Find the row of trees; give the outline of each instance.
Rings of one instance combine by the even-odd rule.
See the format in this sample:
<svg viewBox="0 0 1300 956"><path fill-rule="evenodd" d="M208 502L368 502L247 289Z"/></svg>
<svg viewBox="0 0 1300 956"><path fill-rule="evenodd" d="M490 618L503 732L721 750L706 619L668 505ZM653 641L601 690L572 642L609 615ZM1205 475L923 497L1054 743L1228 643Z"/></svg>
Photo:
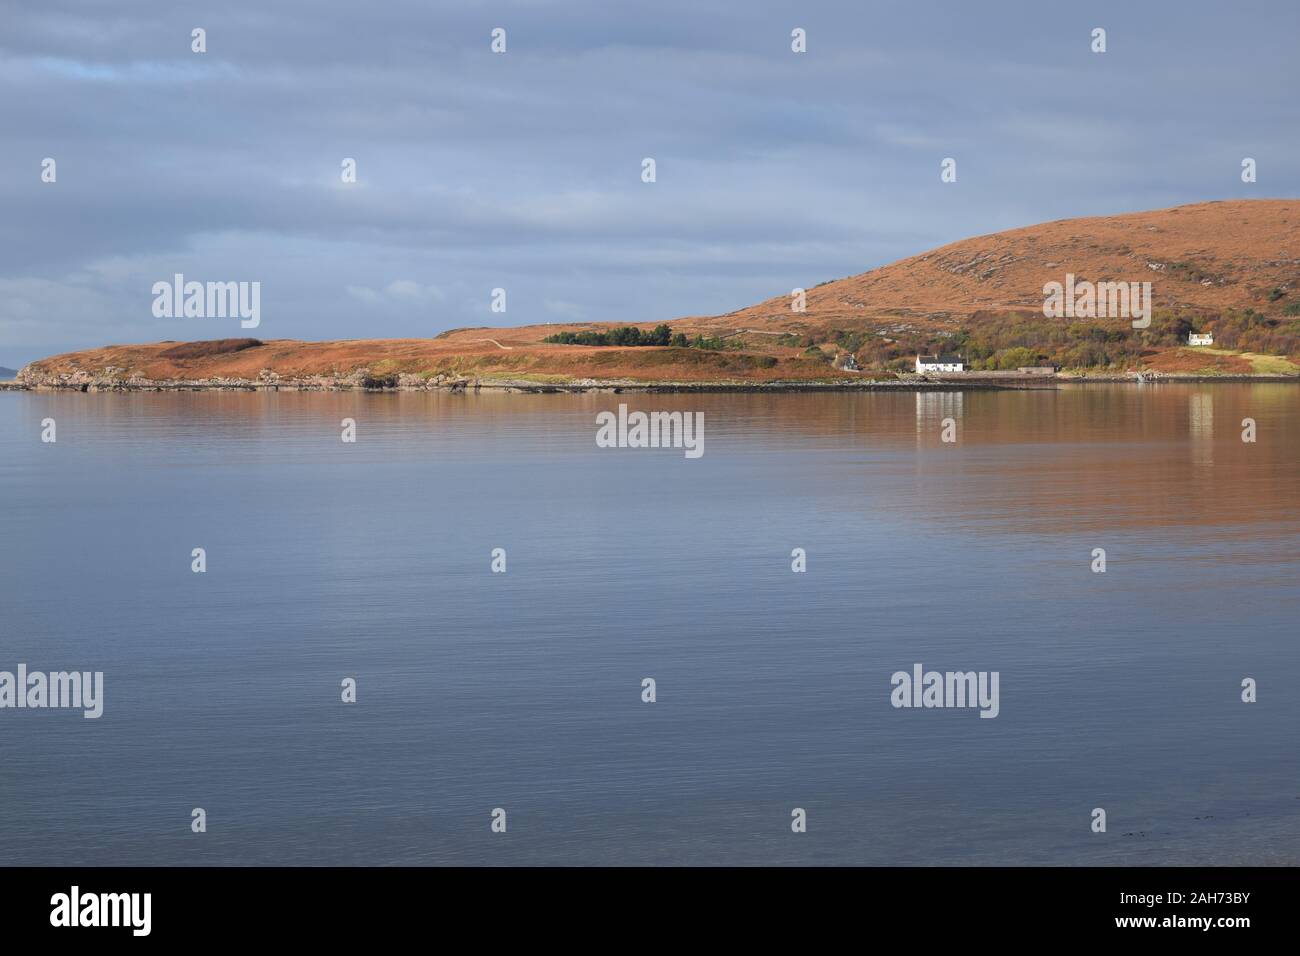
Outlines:
<svg viewBox="0 0 1300 956"><path fill-rule="evenodd" d="M833 330L830 337L841 351L853 354L861 367L909 368L916 354L961 353L973 370L1003 370L1052 363L1068 368L1120 368L1136 366L1153 349L1185 345L1190 331L1212 331L1216 346L1229 349L1287 356L1300 361L1300 304L1285 304L1272 316L1247 308L1204 317L1157 311L1147 329L1133 329L1129 321L1058 320L1013 313L976 313L970 325L947 337L923 332L882 334L864 330ZM673 332L666 323L646 332L630 325L601 331L559 332L544 339L547 343L599 346L663 346L718 350L744 347L735 340ZM774 344L811 348L827 336L789 335L775 338ZM830 361L832 356L808 351L806 356Z"/></svg>
<svg viewBox="0 0 1300 956"><path fill-rule="evenodd" d="M544 338L544 342L555 344L571 344L593 346L621 346L625 347L650 346L667 346L713 350L721 350L729 346L723 338L698 335L692 339L680 332L674 334L668 325L661 324L648 332L635 327L620 327L604 331L560 332Z"/></svg>

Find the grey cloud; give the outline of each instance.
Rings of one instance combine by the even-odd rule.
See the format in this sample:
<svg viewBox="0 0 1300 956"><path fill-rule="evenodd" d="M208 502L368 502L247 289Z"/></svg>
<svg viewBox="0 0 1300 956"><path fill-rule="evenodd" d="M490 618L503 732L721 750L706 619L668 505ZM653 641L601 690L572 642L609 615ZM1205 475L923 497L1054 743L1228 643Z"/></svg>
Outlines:
<svg viewBox="0 0 1300 956"><path fill-rule="evenodd" d="M43 353L135 338L213 337L224 329L151 318L148 285L174 272L264 282L264 334L310 338L430 334L464 323L558 321L564 316L641 322L734 309L795 287L840 277L955 239L1037 221L1244 195L1293 196L1300 181L1295 114L1297 9L1288 4L1148 3L857 4L539 3L344 3L328 0L213 5L126 0L95 6L57 0L37 6L0 2L0 127L6 131L0 164L0 364L14 365ZM1259 159L1262 182L1246 188L1235 174L1241 155ZM484 313L493 286L510 288L507 316ZM508 28L510 53L495 57L487 48L493 26ZM1107 27L1110 53L1089 54L1088 31ZM958 158L959 183L939 185L938 161ZM808 29L809 54L789 53L790 28ZM190 28L208 29L208 54L189 53ZM58 184L39 183L42 157L59 161ZM339 183L342 158L358 160L360 183ZM657 159L659 182L639 182L641 157Z"/></svg>

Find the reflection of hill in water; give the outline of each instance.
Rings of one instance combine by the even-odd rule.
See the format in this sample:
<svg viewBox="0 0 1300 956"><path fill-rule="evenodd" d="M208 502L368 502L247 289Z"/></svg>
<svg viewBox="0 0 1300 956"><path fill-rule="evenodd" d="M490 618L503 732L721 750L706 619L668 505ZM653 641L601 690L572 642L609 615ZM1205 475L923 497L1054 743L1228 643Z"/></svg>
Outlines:
<svg viewBox="0 0 1300 956"><path fill-rule="evenodd" d="M70 417L89 416L127 440L143 416L183 417L196 435L215 429L249 442L251 454L278 454L282 445L318 455L295 426L318 421L320 430L336 430L341 417L356 417L369 441L384 439L391 455L463 456L487 441L532 443L540 433L561 453L601 453L594 445L595 413L625 404L631 409L704 411L706 458L755 456L754 473L761 476L773 456L807 470L812 482L827 468L859 470L865 508L871 498L892 494L887 507L939 525L970 524L1011 534L1209 525L1256 535L1275 534L1294 523L1300 492L1300 387L1283 383L1163 384L1158 386L1072 385L1053 390L803 394L799 393L522 395L516 394L187 393L96 396L45 393L44 400ZM1257 441L1251 445L1240 441L1244 417L1257 421ZM955 420L958 442L945 445L939 434L946 417ZM490 422L490 440L482 437L484 421Z"/></svg>

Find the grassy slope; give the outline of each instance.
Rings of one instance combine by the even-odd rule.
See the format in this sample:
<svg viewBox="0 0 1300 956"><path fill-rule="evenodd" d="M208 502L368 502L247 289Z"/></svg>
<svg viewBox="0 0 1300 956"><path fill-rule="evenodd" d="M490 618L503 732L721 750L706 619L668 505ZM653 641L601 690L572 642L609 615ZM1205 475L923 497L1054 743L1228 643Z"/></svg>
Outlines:
<svg viewBox="0 0 1300 956"><path fill-rule="evenodd" d="M239 350L177 349L176 343L105 347L46 359L28 367L32 372L62 374L78 371L119 378L137 375L150 379L256 378L266 370L283 377L346 374L363 369L376 376L403 374L547 382L574 379L695 382L801 380L863 377L837 372L804 350L812 342L833 356L847 339L852 351L888 359L938 347L957 329L980 329L995 323L1042 327L1042 285L1068 273L1093 281L1152 281L1157 308L1205 318L1228 310L1255 309L1272 316L1300 298L1300 200L1259 200L1208 203L1127 215L1058 221L960 241L859 275L809 288L805 313L792 313L788 293L724 316L684 318L671 323L675 331L723 337L737 349L621 348L552 345L541 340L557 331L612 327L611 323L455 330L430 339L305 342L274 340ZM1147 349L1140 364L1167 372L1294 373L1295 363L1270 355L1235 356L1229 351L1159 347Z"/></svg>

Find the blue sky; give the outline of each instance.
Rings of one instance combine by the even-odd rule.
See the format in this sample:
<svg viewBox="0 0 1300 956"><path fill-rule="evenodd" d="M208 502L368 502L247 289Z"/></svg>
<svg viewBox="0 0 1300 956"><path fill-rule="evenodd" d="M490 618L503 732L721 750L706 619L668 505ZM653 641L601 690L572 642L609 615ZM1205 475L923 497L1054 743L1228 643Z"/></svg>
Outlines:
<svg viewBox="0 0 1300 956"><path fill-rule="evenodd" d="M726 312L798 287L850 275L956 239L1051 219L1138 210L1220 198L1300 196L1299 6L1293 2L765 2L370 2L4 2L0 19L0 365L15 366L49 353L109 343L244 335L235 319L154 319L151 285L181 271L188 279L262 282L261 338L425 337L456 326L571 321L644 321ZM507 288L508 313L489 312L492 288ZM1244 156L1258 160L1258 183L1240 182ZM957 159L958 182L940 183L940 161ZM358 160L358 183L339 181L344 157ZM791 29L806 29L808 53L790 52ZM507 53L490 52L492 28L507 29ZM1107 29L1107 53L1090 52L1092 28ZM206 29L208 53L190 52L192 28ZM40 182L43 158L57 160L57 183ZM641 182L642 158L657 160L657 183Z"/></svg>

